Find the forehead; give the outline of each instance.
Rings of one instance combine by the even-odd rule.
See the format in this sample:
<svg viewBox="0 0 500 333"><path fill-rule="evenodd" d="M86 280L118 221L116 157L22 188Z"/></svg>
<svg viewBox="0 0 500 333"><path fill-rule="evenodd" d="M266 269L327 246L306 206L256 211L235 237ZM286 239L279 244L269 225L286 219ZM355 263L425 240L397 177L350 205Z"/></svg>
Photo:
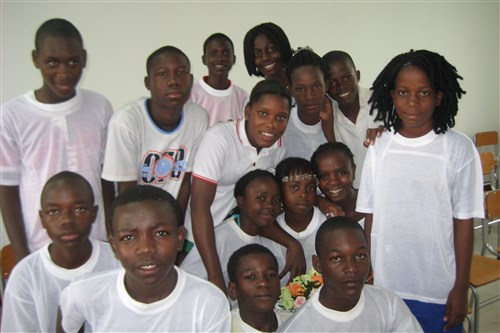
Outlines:
<svg viewBox="0 0 500 333"><path fill-rule="evenodd" d="M177 222L176 217L170 204L165 201L146 200L142 201L129 203L116 207L113 218L113 228L116 230L123 226L135 226L147 228L153 225L162 224L174 225L177 226Z"/></svg>
<svg viewBox="0 0 500 333"><path fill-rule="evenodd" d="M218 37L211 40L207 43L207 50L214 49L230 49L232 52L232 47L230 42L226 39L221 37Z"/></svg>
<svg viewBox="0 0 500 333"><path fill-rule="evenodd" d="M339 163L346 163L351 160L350 159L347 154L346 152L339 150L327 150L320 153L317 157L318 164L319 163L327 161Z"/></svg>
<svg viewBox="0 0 500 333"><path fill-rule="evenodd" d="M407 84L412 83L422 85L431 85L428 77L426 73L417 66L410 65L402 68L399 72L396 78L396 84Z"/></svg>
<svg viewBox="0 0 500 333"><path fill-rule="evenodd" d="M312 65L307 65L305 66L301 66L296 68L292 71L291 76L292 81L294 81L304 79L309 79L320 80L324 78L324 77L323 73L319 67Z"/></svg>
<svg viewBox="0 0 500 333"><path fill-rule="evenodd" d="M283 112L289 114L290 110L287 98L282 96L270 93L266 93L261 95L253 103L252 110L255 106L265 108L277 114Z"/></svg>
<svg viewBox="0 0 500 333"><path fill-rule="evenodd" d="M151 65L152 68L161 67L185 67L189 68L189 64L187 60L183 55L176 52L165 52L167 53L162 53L158 55L152 60Z"/></svg>
<svg viewBox="0 0 500 333"><path fill-rule="evenodd" d="M83 47L79 40L75 38L70 38L58 36L46 36L40 40L37 51L40 53L64 53L79 54L83 53Z"/></svg>
<svg viewBox="0 0 500 333"><path fill-rule="evenodd" d="M344 59L339 59L329 63L328 66L330 72L337 72L342 71L347 72L345 71L350 71L355 72L354 68L352 64L347 58L342 58Z"/></svg>
<svg viewBox="0 0 500 333"><path fill-rule="evenodd" d="M237 273L241 273L248 270L267 269L269 268L278 269L276 263L270 255L266 253L251 253L241 257L239 260Z"/></svg>
<svg viewBox="0 0 500 333"><path fill-rule="evenodd" d="M267 35L262 33L259 33L256 37L254 41L254 47L257 48L261 48L273 43L275 42Z"/></svg>
<svg viewBox="0 0 500 333"><path fill-rule="evenodd" d="M273 190L278 191L278 187L275 181L266 175L265 177L259 177L254 179L246 186L245 191L248 190L253 190L258 191L269 190L269 191Z"/></svg>
<svg viewBox="0 0 500 333"><path fill-rule="evenodd" d="M85 184L83 180L77 179L69 179L65 180L59 180L48 184L41 198L41 204L42 206L48 203L56 203L60 201L66 201L69 199L81 201L84 200L89 202L93 201L93 194L90 188Z"/></svg>
<svg viewBox="0 0 500 333"><path fill-rule="evenodd" d="M366 247L367 243L362 231L358 229L339 229L335 230L330 230L326 231L323 235L323 247L322 251L329 251L333 249L344 251L347 251L357 249L361 247Z"/></svg>

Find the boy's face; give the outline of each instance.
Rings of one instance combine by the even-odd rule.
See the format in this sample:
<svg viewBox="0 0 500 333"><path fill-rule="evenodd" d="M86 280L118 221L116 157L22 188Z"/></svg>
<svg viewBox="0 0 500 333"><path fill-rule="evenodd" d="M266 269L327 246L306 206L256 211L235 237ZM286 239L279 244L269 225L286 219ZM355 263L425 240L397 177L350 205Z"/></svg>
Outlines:
<svg viewBox="0 0 500 333"><path fill-rule="evenodd" d="M302 215L302 216L312 212L316 197L316 180L312 177L300 180L295 178L295 176L301 176L293 173L290 178L293 179L282 183L283 204L287 213L289 212L298 216Z"/></svg>
<svg viewBox="0 0 500 333"><path fill-rule="evenodd" d="M323 241L319 253L313 256L313 265L316 270L322 274L324 282L323 292L332 309L339 311L346 311L351 309L359 300L364 284L369 272L370 262L366 239L360 230L346 229L341 230L327 231L323 236Z"/></svg>
<svg viewBox="0 0 500 333"><path fill-rule="evenodd" d="M330 97L337 101L341 109L349 106L357 102L359 93L358 82L360 78L360 71L355 71L349 60L344 59L328 65L329 72L328 73L328 93Z"/></svg>
<svg viewBox="0 0 500 333"><path fill-rule="evenodd" d="M235 56L232 48L230 42L225 39L221 38L216 38L207 43L207 46L204 55L202 56L202 60L203 64L207 66L208 70L209 76L219 77L223 77L227 78L230 71L235 62Z"/></svg>
<svg viewBox="0 0 500 333"><path fill-rule="evenodd" d="M262 227L271 225L276 218L281 212L281 200L279 187L274 180L269 177L260 177L251 181L246 187L243 196L239 196L237 199L238 206L241 211L240 215L244 215L250 222L254 226Z"/></svg>
<svg viewBox="0 0 500 333"><path fill-rule="evenodd" d="M193 77L190 73L190 67L187 61L182 55L172 52L161 54L155 57L148 71L148 76L145 77L145 85L151 94L151 103L154 110L174 112L176 116L180 116L183 106L189 98L193 81Z"/></svg>
<svg viewBox="0 0 500 333"><path fill-rule="evenodd" d="M402 68L396 77L394 89L390 92L397 114L402 121L403 125L400 131L400 134L407 137L419 137L425 135L433 129L433 116L435 108L441 104L443 93L435 90L425 72L415 66L408 66Z"/></svg>
<svg viewBox="0 0 500 333"><path fill-rule="evenodd" d="M40 102L52 104L66 101L75 96L75 90L86 64L86 52L79 41L73 38L55 37L49 36L40 41L39 50L32 50L32 58L36 68L40 69L43 79L43 86L37 92L37 97Z"/></svg>
<svg viewBox="0 0 500 333"><path fill-rule="evenodd" d="M325 151L318 155L316 160L318 168L318 173L317 175L321 192L327 196L330 201L335 202L339 202L345 200L353 192L352 185L354 178L355 170L349 158L339 151Z"/></svg>
<svg viewBox="0 0 500 333"><path fill-rule="evenodd" d="M317 119L319 122L319 115L323 105L324 97L325 99L326 88L323 74L319 68L315 66L301 66L292 71L291 82L292 87L291 92L295 98L299 115L312 119Z"/></svg>
<svg viewBox="0 0 500 333"><path fill-rule="evenodd" d="M240 258L240 265L236 273L236 283L229 282L228 287L228 293L231 298L238 300L240 311L259 312L268 312L272 311L278 299L280 291L280 284L278 268L269 255L264 253L252 254Z"/></svg>
<svg viewBox="0 0 500 333"><path fill-rule="evenodd" d="M267 78L271 78L278 77L283 69L284 65L281 59L281 53L278 49L278 46L265 35L264 34L260 34L255 37L254 43L254 59L255 67Z"/></svg>
<svg viewBox="0 0 500 333"><path fill-rule="evenodd" d="M176 277L174 267L177 251L181 250L184 238L184 228L177 226L177 221L169 204L163 201L146 200L148 201L135 202L123 205L116 208L112 223L113 233L109 238L110 243L117 257L126 271L125 282L128 290L132 297L140 297L144 291L158 290L158 295L163 295L166 290L172 290L175 285Z"/></svg>
<svg viewBox="0 0 500 333"><path fill-rule="evenodd" d="M284 97L270 94L266 94L261 96L258 100L254 102L252 106L246 106L245 110L246 128L246 132L249 140L252 146L258 149L271 147L284 133L288 120L290 111L288 102Z"/></svg>
<svg viewBox="0 0 500 333"><path fill-rule="evenodd" d="M38 212L42 222L42 226L46 229L48 235L56 246L67 247L72 247L80 245L88 241L88 237L90 233L92 224L95 220L97 213L98 207L93 205L92 195L82 183L80 180L61 180L51 184L49 189L45 193L41 201L41 210Z"/></svg>

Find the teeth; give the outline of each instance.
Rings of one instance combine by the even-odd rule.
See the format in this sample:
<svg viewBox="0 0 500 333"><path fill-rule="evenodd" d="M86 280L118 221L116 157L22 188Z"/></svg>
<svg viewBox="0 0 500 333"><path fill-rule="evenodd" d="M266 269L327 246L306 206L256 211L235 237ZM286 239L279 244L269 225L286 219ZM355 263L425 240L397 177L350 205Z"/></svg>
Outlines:
<svg viewBox="0 0 500 333"><path fill-rule="evenodd" d="M345 92L347 93L339 94L339 97L343 97L342 98L347 96L351 93L349 92Z"/></svg>
<svg viewBox="0 0 500 333"><path fill-rule="evenodd" d="M328 192L332 194L337 194L341 192L342 190L342 188L338 188L340 189L333 189Z"/></svg>
<svg viewBox="0 0 500 333"><path fill-rule="evenodd" d="M264 66L265 69L269 69L273 68L275 64L274 63Z"/></svg>
<svg viewBox="0 0 500 333"><path fill-rule="evenodd" d="M147 269L146 270L152 269L156 267L156 265L145 265L140 267L143 269Z"/></svg>
<svg viewBox="0 0 500 333"><path fill-rule="evenodd" d="M264 132L262 132L262 135L270 138L274 137L274 135L270 133Z"/></svg>

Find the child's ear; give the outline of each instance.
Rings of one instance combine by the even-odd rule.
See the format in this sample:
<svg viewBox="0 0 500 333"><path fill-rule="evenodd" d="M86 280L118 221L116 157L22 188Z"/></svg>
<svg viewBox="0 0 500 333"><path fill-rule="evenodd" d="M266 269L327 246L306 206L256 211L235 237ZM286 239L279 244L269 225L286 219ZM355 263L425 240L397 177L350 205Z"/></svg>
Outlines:
<svg viewBox="0 0 500 333"><path fill-rule="evenodd" d="M248 120L250 116L251 108L249 104L248 103L245 107L244 113L245 119L246 120Z"/></svg>
<svg viewBox="0 0 500 333"><path fill-rule="evenodd" d="M318 273L321 273L321 267L319 258L315 253L312 257L312 261L313 267Z"/></svg>
<svg viewBox="0 0 500 333"><path fill-rule="evenodd" d="M39 215L40 219L41 219L41 223L43 228L46 229L46 226L44 221L43 214L42 210L40 210L38 211Z"/></svg>
<svg viewBox="0 0 500 333"><path fill-rule="evenodd" d="M114 252L116 258L119 259L117 254L115 240L114 235L109 235L108 237L108 241L113 251L113 254Z"/></svg>
<svg viewBox="0 0 500 333"><path fill-rule="evenodd" d="M244 204L244 201L242 196L238 196L236 199L237 203L237 206L241 209Z"/></svg>
<svg viewBox="0 0 500 333"><path fill-rule="evenodd" d="M235 65L236 61L236 55L233 54L233 65Z"/></svg>
<svg viewBox="0 0 500 333"><path fill-rule="evenodd" d="M87 57L87 52L84 48L83 50L83 59L82 68L85 68L86 67Z"/></svg>
<svg viewBox="0 0 500 333"><path fill-rule="evenodd" d="M440 106L443 98L444 97L444 93L442 91L438 91L437 93L436 106Z"/></svg>
<svg viewBox="0 0 500 333"><path fill-rule="evenodd" d="M356 75L357 81L360 81L360 71L358 70L356 70Z"/></svg>
<svg viewBox="0 0 500 333"><path fill-rule="evenodd" d="M203 65L207 66L205 65L207 65L205 59L205 55L204 53L201 57Z"/></svg>
<svg viewBox="0 0 500 333"><path fill-rule="evenodd" d="M145 76L144 81L145 86L147 90L150 90L150 80L149 76Z"/></svg>
<svg viewBox="0 0 500 333"><path fill-rule="evenodd" d="M37 51L36 50L32 50L32 59L35 66L35 67L39 69L40 67L39 59L39 55Z"/></svg>
<svg viewBox="0 0 500 333"><path fill-rule="evenodd" d="M178 242L177 249L179 252L183 250L186 231L186 230L184 226L179 226L178 229L177 234L177 238Z"/></svg>
<svg viewBox="0 0 500 333"><path fill-rule="evenodd" d="M228 295L232 300L236 300L238 296L236 285L236 284L232 282L228 282L227 291L228 291Z"/></svg>
<svg viewBox="0 0 500 333"><path fill-rule="evenodd" d="M94 223L96 219L99 207L96 205L94 205L91 210L92 223Z"/></svg>

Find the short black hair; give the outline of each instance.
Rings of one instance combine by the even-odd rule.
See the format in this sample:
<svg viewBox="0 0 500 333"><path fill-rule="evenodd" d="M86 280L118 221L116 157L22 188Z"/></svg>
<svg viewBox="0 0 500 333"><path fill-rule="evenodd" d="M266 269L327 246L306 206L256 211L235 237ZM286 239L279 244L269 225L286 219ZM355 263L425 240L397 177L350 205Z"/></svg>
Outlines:
<svg viewBox="0 0 500 333"><path fill-rule="evenodd" d="M160 188L154 186L142 185L137 185L128 189L118 195L114 200L111 207L110 218L106 220L106 228L109 235L114 235L113 225L116 209L121 206L131 203L146 201L157 201L164 202L171 207L172 211L177 223L177 226L181 226L182 222L180 206L176 200L171 194Z"/></svg>
<svg viewBox="0 0 500 333"><path fill-rule="evenodd" d="M205 40L205 41L203 45L203 54L206 54L207 47L210 42L216 39L223 39L229 42L231 46L231 48L234 54L234 45L231 39L226 35L222 33L215 33L211 35Z"/></svg>
<svg viewBox="0 0 500 333"><path fill-rule="evenodd" d="M347 145L341 142L329 142L322 144L316 149L311 158L312 167L315 175L318 175L319 170L318 169L318 157L323 153L328 151L335 152L340 152L344 154L346 158L350 160L352 167L356 167L354 160L354 156L352 152Z"/></svg>
<svg viewBox="0 0 500 333"><path fill-rule="evenodd" d="M316 54L313 50L308 47L298 48L290 60L286 69L286 72L289 82L292 82L292 75L294 70L301 67L307 66L311 66L316 67L320 70L323 75L323 79L327 77L328 69L320 56Z"/></svg>
<svg viewBox="0 0 500 333"><path fill-rule="evenodd" d="M181 56L185 59L190 69L190 61L186 54L181 50L178 48L174 46L167 45L160 48L151 53L147 59L146 64L146 71L149 76L150 72L149 72L156 57L160 56L159 55L171 53L180 55Z"/></svg>
<svg viewBox="0 0 500 333"><path fill-rule="evenodd" d="M246 256L250 255L259 254L264 254L269 256L278 270L278 263L276 258L274 254L266 247L259 244L255 243L246 245L236 250L230 257L228 261L227 268L228 275L229 281L233 283L237 283L237 272L241 264L242 259Z"/></svg>
<svg viewBox="0 0 500 333"><path fill-rule="evenodd" d="M259 34L262 34L268 37L277 47L280 52L283 64L287 65L292 56L293 52L288 38L282 28L271 22L266 22L258 25L249 30L244 37L244 53L245 63L248 73L250 76L254 75L260 77L264 77L264 74L262 73L256 68L254 58L254 41Z"/></svg>
<svg viewBox="0 0 500 333"><path fill-rule="evenodd" d="M366 240L366 236L363 229L359 223L348 217L342 216L336 216L326 220L326 221L321 224L317 231L315 239L315 247L316 255L319 255L323 246L325 246L324 237L326 233L335 231L340 230L358 230L362 234L364 239Z"/></svg>
<svg viewBox="0 0 500 333"><path fill-rule="evenodd" d="M277 164L276 169L276 177L279 183L282 184L284 183L283 178L295 174L299 175L308 174L312 175L314 174L311 162L305 159L297 157L288 157Z"/></svg>
<svg viewBox="0 0 500 333"><path fill-rule="evenodd" d="M346 52L338 50L334 50L327 53L322 57L322 59L324 63L327 67L332 64L336 63L340 61L345 61L349 62L353 69L356 71L356 67L354 62L351 56ZM328 78L329 72L328 70L327 70L326 74Z"/></svg>
<svg viewBox="0 0 500 333"><path fill-rule="evenodd" d="M44 39L48 37L60 37L68 39L76 39L81 45L83 50L83 40L81 35L77 28L70 22L64 19L58 18L54 18L44 22L38 29L35 36L35 50L39 51L41 45Z"/></svg>
<svg viewBox="0 0 500 333"><path fill-rule="evenodd" d="M255 85L250 94L249 101L246 105L250 107L264 95L275 95L280 96L287 100L289 107L288 111L292 110L291 109L291 105L292 101L290 93L288 89L279 82L277 81L265 79L265 80L260 81Z"/></svg>
<svg viewBox="0 0 500 333"><path fill-rule="evenodd" d="M457 72L456 68L449 63L442 55L428 50L410 50L409 52L400 54L392 59L385 67L374 81L371 89L373 93L368 102L371 103L370 115L377 109L377 114L374 120L380 120L384 122L384 127L389 129L393 128L395 132L399 131L403 124L396 111L392 100L391 93L395 86L396 79L400 71L405 67L410 66L414 66L418 68L426 74L432 87L438 92L443 92L443 97L440 105L435 107L432 117L433 123L433 131L437 134L445 133L448 129L454 127L455 123L455 117L458 111L458 101L465 92L460 86L458 80L463 78Z"/></svg>
<svg viewBox="0 0 500 333"><path fill-rule="evenodd" d="M62 171L52 176L52 177L47 180L42 190L40 198L42 205L47 194L47 193L52 187L54 183L62 181L79 181L84 188L80 188L81 191L85 190L89 193L90 197L90 202L93 204L95 200L94 193L92 187L86 178L79 174L71 171Z"/></svg>

